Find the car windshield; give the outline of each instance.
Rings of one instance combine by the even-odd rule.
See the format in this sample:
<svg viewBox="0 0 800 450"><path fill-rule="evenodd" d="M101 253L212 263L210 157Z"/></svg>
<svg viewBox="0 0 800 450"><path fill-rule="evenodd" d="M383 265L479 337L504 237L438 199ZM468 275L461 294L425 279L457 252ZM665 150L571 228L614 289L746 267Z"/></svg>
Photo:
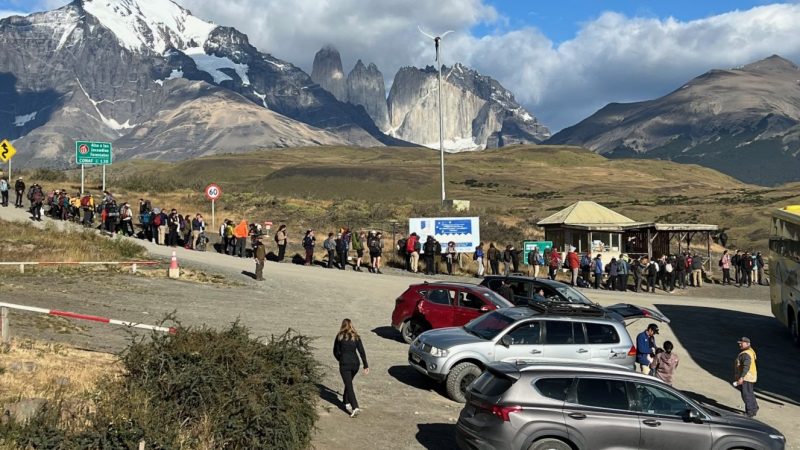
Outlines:
<svg viewBox="0 0 800 450"><path fill-rule="evenodd" d="M479 317L466 324L463 328L468 332L484 339L490 340L496 337L499 333L507 328L511 324L516 320L498 311L495 311Z"/></svg>
<svg viewBox="0 0 800 450"><path fill-rule="evenodd" d="M506 299L498 294L492 291L488 291L481 294L490 302L498 308L513 307L514 305Z"/></svg>
<svg viewBox="0 0 800 450"><path fill-rule="evenodd" d="M594 303L578 291L568 286L565 285L556 287L556 290L570 303L593 305Z"/></svg>

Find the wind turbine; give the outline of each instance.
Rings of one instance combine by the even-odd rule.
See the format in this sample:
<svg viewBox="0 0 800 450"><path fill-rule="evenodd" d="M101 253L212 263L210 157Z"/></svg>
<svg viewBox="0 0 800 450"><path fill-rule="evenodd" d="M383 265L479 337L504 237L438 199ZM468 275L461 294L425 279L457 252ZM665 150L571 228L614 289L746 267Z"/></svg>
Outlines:
<svg viewBox="0 0 800 450"><path fill-rule="evenodd" d="M433 40L435 44L436 58L435 57L438 73L438 105L439 127L440 159L441 185L441 198L442 206L445 206L445 189L444 166L443 124L442 97L442 74L440 58L440 45L443 38L454 31L451 30L447 31L437 36L433 36L425 32L418 26L419 31L428 38Z"/></svg>

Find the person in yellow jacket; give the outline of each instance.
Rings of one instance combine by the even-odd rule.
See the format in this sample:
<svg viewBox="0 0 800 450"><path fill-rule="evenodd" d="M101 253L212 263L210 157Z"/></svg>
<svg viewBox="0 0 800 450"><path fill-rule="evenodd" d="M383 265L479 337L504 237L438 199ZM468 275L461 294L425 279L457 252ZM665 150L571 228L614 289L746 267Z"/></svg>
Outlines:
<svg viewBox="0 0 800 450"><path fill-rule="evenodd" d="M741 391L741 396L745 406L745 412L748 417L755 417L759 408L754 392L754 385L757 381L756 353L751 346L751 340L747 337L743 337L738 340L740 351L735 362L735 373L736 379L733 384Z"/></svg>

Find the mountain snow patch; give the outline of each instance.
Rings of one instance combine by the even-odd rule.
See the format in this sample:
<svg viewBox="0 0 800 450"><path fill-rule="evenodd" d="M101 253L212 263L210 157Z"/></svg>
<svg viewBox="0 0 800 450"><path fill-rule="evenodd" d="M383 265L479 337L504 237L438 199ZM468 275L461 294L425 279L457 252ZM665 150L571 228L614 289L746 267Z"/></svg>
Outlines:
<svg viewBox="0 0 800 450"><path fill-rule="evenodd" d="M209 35L217 26L212 23L206 22L193 16L186 10L169 0L84 0L83 9L116 35L122 46L132 51L139 51L144 47L162 54L170 46L183 50L195 46L203 47Z"/></svg>
<svg viewBox="0 0 800 450"><path fill-rule="evenodd" d="M181 78L183 77L183 72L184 71L180 70L173 69L169 76L166 78L162 80L162 79L155 80L155 83L160 84L158 85L163 86L164 81Z"/></svg>
<svg viewBox="0 0 800 450"><path fill-rule="evenodd" d="M235 63L228 58L211 55L207 55L202 48L193 48L186 51L185 54L194 60L198 69L207 72L214 78L214 81L217 85L226 80L233 80L230 76L220 70L226 68L233 69L242 81L243 86L249 86L250 82L247 73L250 67L246 64L239 64Z"/></svg>
<svg viewBox="0 0 800 450"><path fill-rule="evenodd" d="M14 126L18 127L22 127L35 118L38 112L34 112L29 114L16 116L14 122Z"/></svg>

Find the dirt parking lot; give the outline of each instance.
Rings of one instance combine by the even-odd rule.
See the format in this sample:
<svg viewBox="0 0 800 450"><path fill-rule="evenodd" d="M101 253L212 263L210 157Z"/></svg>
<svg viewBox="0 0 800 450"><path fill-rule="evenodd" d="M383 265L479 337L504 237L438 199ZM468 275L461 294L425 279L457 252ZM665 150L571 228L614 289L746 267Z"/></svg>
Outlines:
<svg viewBox="0 0 800 450"><path fill-rule="evenodd" d="M318 431L313 444L319 449L454 449L453 433L461 405L446 399L441 386L429 382L407 365L407 347L389 325L396 297L410 284L427 279L388 268L385 275L267 262L264 283L252 281L253 260L177 249L179 262L197 271L225 276L226 283L208 283L86 271L61 273L32 269L23 276L10 269L0 270L0 301L73 311L150 324L174 311L182 324L223 326L238 319L260 336L283 333L289 328L317 338L316 357L330 368L320 388ZM767 287L744 288L708 286L672 294L641 294L586 290L587 296L603 304L626 302L656 307L673 319L670 325L661 327L658 343L672 339L682 360L675 379L675 386L719 406L740 411L743 406L738 392L730 386L738 337L749 336L758 355L759 379L756 390L761 406L758 418L782 431L788 438L787 448L800 449L800 431L795 425L800 413L800 360L797 349L792 347L787 332L770 314ZM129 338L127 330L88 322L79 323L60 319L40 320L24 313L11 313L12 335L48 340L94 350L117 351L125 346ZM364 339L371 370L370 375L359 374L354 383L364 414L351 420L340 407L342 387L332 350L333 337L344 317L351 318ZM168 258L174 249L138 241L156 258ZM2 210L0 215L7 219L26 220L23 210ZM645 328L648 322L640 321L628 325L632 337Z"/></svg>
<svg viewBox="0 0 800 450"><path fill-rule="evenodd" d="M77 272L58 274L34 270L24 275L6 271L0 274L0 300L150 323L175 310L184 325L210 324L222 326L238 318L258 335L280 334L290 328L317 338L317 357L330 368L320 390L318 433L313 443L317 449L417 449L454 449L453 432L461 406L445 398L442 387L427 381L406 364L406 348L389 324L395 298L411 283L423 280L402 274L379 275L273 263L267 263L267 281L257 285L246 273L252 270L252 261L178 250L181 261L199 269L220 272L236 284L217 284L157 279L141 276ZM729 386L738 336L750 336L759 355L759 418L783 431L789 437L789 448L799 448L800 433L794 425L800 413L800 387L797 382L800 363L784 329L770 316L767 287L749 289L707 287L688 293L643 295L588 291L589 297L606 304L622 301L657 307L672 319L672 325L662 326L659 341L672 340L682 361L674 385L721 406L738 410L742 407L738 392ZM371 369L370 375L356 377L356 388L364 414L352 420L339 408L342 387L331 351L333 338L343 317L351 318L363 337ZM104 325L88 323L66 327L52 321L44 326L21 313L12 313L12 333L17 336L53 340L84 348L111 351L122 349L128 340L126 331ZM633 337L648 324L640 320L628 326ZM156 255L167 255L171 250L154 247Z"/></svg>

